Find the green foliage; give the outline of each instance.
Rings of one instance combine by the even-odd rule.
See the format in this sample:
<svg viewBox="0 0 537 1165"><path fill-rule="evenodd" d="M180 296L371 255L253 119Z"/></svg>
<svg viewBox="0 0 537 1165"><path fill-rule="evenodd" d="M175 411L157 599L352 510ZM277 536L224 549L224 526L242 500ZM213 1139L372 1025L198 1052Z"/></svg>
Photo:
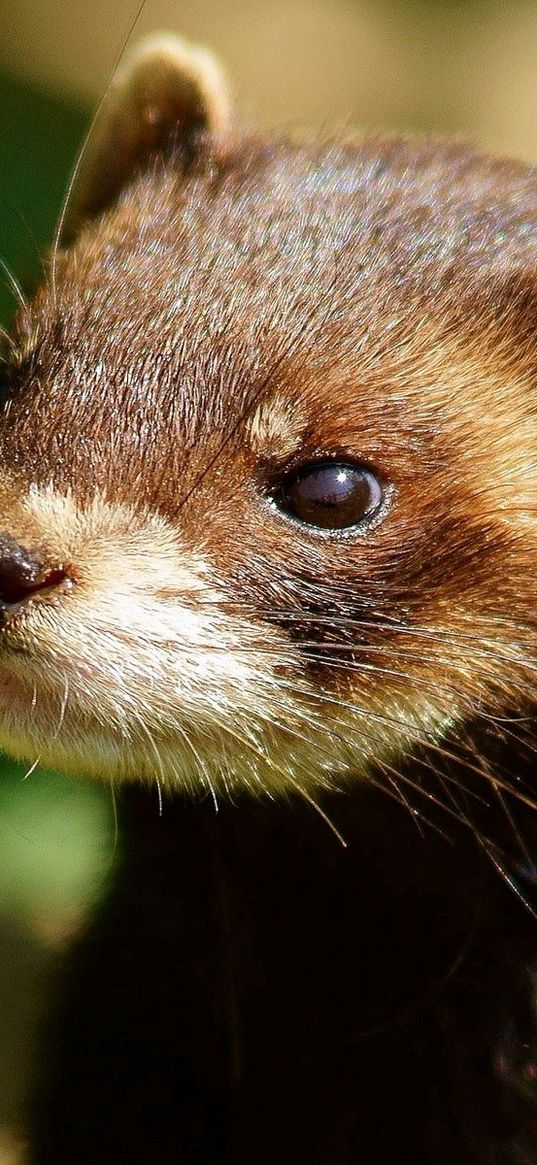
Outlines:
<svg viewBox="0 0 537 1165"><path fill-rule="evenodd" d="M111 792L83 780L69 779L38 767L24 780L28 766L15 765L3 758L0 763L0 913L17 912L54 928L55 915L70 919L89 906L103 876L107 874L114 857L115 843Z"/></svg>
<svg viewBox="0 0 537 1165"><path fill-rule="evenodd" d="M17 914L53 929L62 927L61 919L70 920L90 902L100 879L111 863L114 848L112 803L110 791L83 781L68 779L37 767L27 780L23 779L28 766L14 765L0 756L0 915ZM0 256L27 291L40 275L39 252L44 253L50 244L70 174L88 123L88 112L10 78L0 78ZM15 306L12 293L0 274L0 323L8 325Z"/></svg>
<svg viewBox="0 0 537 1165"><path fill-rule="evenodd" d="M52 240L55 225L75 159L88 123L88 112L16 80L0 76L0 219L0 256L27 289L40 273L39 252L44 253ZM0 276L0 322L4 325L9 322L14 306L13 296Z"/></svg>

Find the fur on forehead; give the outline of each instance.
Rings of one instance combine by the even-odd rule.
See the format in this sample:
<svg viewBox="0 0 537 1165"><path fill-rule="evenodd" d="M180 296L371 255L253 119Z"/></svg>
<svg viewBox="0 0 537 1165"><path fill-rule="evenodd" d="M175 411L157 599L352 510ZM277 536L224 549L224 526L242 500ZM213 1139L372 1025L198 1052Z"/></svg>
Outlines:
<svg viewBox="0 0 537 1165"><path fill-rule="evenodd" d="M521 382L528 373L533 348L520 342L520 328L529 329L534 300L532 265L537 258L537 186L530 170L513 163L495 163L460 146L426 141L375 141L358 144L307 146L253 140L197 155L187 172L162 158L124 190L117 206L88 228L58 263L56 295L44 289L19 323L19 360L13 376L16 391L11 414L3 420L12 444L11 464L24 464L28 449L40 448L31 462L58 483L79 488L85 479L113 491L124 480L129 501L135 484L145 491L154 476L181 474L188 458L191 481L224 441L240 445L240 423L264 400L282 396L304 412L306 429L313 409L318 443L327 424L332 444L339 424L343 445L350 415L361 415L365 432L374 423L379 448L385 431L393 444L399 430L403 457L420 426L427 434L437 408L459 410L455 385L465 401L477 367L511 362ZM46 409L47 423L36 435L34 408ZM489 395L498 397L496 376Z"/></svg>
<svg viewBox="0 0 537 1165"><path fill-rule="evenodd" d="M537 182L531 169L515 163L499 163L452 144L423 141L383 141L313 147L253 140L198 152L185 174L181 161L160 157L123 192L117 207L84 232L78 245L65 258L58 271L58 296L54 303L41 301L43 330L50 336L51 323L60 323L67 345L85 323L84 344L92 356L106 348L140 359L160 337L165 354L173 346L191 357L193 349L214 352L214 343L226 339L232 351L249 344L252 353L279 334L286 348L320 324L338 322L337 340L346 328L355 341L368 327L380 331L414 320L419 309L447 322L459 305L478 301L496 315L507 314L520 298L515 277L533 277L537 260Z"/></svg>

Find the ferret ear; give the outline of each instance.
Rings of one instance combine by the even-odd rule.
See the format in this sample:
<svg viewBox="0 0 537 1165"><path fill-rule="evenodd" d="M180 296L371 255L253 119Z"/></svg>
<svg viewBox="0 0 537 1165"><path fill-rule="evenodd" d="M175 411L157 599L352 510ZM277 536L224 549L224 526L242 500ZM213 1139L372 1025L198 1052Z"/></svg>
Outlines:
<svg viewBox="0 0 537 1165"><path fill-rule="evenodd" d="M181 144L188 153L195 154L197 141L226 133L230 122L228 84L220 65L209 51L170 34L162 34L145 38L127 58L114 77L97 115L79 165L62 230L62 241L72 239L82 221L102 211L115 202L122 189L138 173L143 172L155 155L162 155Z"/></svg>

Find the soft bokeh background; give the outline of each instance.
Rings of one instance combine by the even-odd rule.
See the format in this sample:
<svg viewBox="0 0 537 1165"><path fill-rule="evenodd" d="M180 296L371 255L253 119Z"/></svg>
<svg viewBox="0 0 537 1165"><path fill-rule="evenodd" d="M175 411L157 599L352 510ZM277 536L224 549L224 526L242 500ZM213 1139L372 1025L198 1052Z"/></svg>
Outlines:
<svg viewBox="0 0 537 1165"><path fill-rule="evenodd" d="M320 127L352 123L362 127L429 130L461 134L492 150L537 161L537 6L533 0L208 0L147 0L133 35L168 28L211 44L226 62L234 82L240 122L250 125ZM21 1092L26 1081L50 961L69 939L98 894L117 852L110 792L36 769L25 781L25 769L5 762L0 771L0 1165L19 1160L16 1137ZM103 93L136 16L137 0L6 0L0 7L0 256L28 287L39 269L39 257L51 239L68 176L88 122L90 110ZM0 289L0 323L7 324L14 305L8 288Z"/></svg>

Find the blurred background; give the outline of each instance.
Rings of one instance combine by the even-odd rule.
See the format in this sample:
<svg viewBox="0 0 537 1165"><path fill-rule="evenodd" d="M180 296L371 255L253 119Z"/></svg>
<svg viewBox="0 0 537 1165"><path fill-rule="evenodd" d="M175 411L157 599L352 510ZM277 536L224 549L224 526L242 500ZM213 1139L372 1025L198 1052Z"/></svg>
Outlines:
<svg viewBox="0 0 537 1165"><path fill-rule="evenodd" d="M0 256L27 288L39 270L39 257L50 243L68 177L94 107L104 91L127 37L169 28L211 45L226 63L234 83L239 124L323 128L351 123L363 128L412 129L460 134L491 150L537 161L537 6L533 0L195 0L148 0L132 32L139 0L13 0L0 5ZM110 791L36 769L25 779L25 769L3 762L0 774L0 1165L12 1165L22 1159L18 1144L21 1098L31 1067L36 1028L44 1005L48 970L101 892L122 842L115 837L114 812ZM15 304L6 280L0 279L0 324L7 326Z"/></svg>

